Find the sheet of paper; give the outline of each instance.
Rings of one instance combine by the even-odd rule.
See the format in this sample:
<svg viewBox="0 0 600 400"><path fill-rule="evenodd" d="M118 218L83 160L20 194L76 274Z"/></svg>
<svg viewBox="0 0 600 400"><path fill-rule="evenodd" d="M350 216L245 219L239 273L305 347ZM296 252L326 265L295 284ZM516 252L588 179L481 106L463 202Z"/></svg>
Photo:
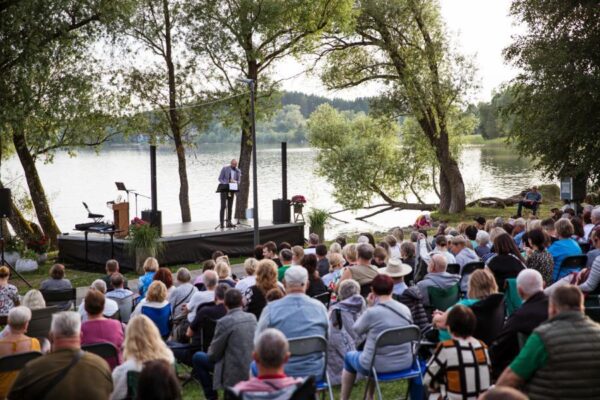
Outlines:
<svg viewBox="0 0 600 400"><path fill-rule="evenodd" d="M234 182L230 183L229 184L229 190L232 191L237 191L238 189L238 183Z"/></svg>

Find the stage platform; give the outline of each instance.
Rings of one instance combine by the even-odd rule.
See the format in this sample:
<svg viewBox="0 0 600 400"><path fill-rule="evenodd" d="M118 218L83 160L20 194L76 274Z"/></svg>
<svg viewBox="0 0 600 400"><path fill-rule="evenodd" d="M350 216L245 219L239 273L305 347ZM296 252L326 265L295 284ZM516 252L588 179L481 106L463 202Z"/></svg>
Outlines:
<svg viewBox="0 0 600 400"><path fill-rule="evenodd" d="M164 250L159 262L164 265L172 265L192 263L209 259L214 251L221 250L230 257L249 256L253 253L253 226L222 230L214 228L219 225L217 221L201 221L185 223L164 224L162 237L160 241L164 244ZM102 272L107 259L113 257L118 260L122 269L132 271L135 267L135 257L131 256L126 247L127 240L114 238L112 249L109 235L90 233L88 237L88 261L86 266L85 257L85 237L83 232L74 232L58 236L59 260L73 268ZM279 224L275 225L268 221L260 221L260 242L273 241L277 243L288 242L292 245L303 245L304 239L304 223Z"/></svg>

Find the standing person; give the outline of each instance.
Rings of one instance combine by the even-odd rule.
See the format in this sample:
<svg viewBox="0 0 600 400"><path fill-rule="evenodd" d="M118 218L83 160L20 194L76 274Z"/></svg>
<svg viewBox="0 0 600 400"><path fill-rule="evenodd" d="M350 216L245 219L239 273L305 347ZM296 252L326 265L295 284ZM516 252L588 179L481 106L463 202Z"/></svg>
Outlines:
<svg viewBox="0 0 600 400"><path fill-rule="evenodd" d="M518 206L517 213L518 217L522 217L522 208L524 207L532 210L534 217L536 214L539 206L542 202L542 195L538 190L538 186L532 186L532 189L526 193L522 200L518 202Z"/></svg>
<svg viewBox="0 0 600 400"><path fill-rule="evenodd" d="M525 249L528 256L526 262L527 268L537 270L542 276L546 287L552 285L552 278L554 266L554 261L552 256L546 249L549 239L541 228L528 231L527 238L528 245Z"/></svg>
<svg viewBox="0 0 600 400"><path fill-rule="evenodd" d="M0 268L0 315L8 315L10 310L16 306L20 305L20 301L18 293L18 289L13 285L9 283L10 271L6 266L2 265Z"/></svg>
<svg viewBox="0 0 600 400"><path fill-rule="evenodd" d="M60 264L54 264L50 269L49 273L51 278L45 280L41 282L40 289L42 291L60 291L73 288L70 280L65 278L65 269L64 265ZM48 307L55 306L62 310L69 310L74 304L70 301L65 301L63 302L49 302L46 304Z"/></svg>
<svg viewBox="0 0 600 400"><path fill-rule="evenodd" d="M104 400L108 399L113 389L110 369L106 361L93 353L81 351L81 325L79 313L67 311L53 314L49 336L52 343L52 349L51 353L28 362L20 372L11 389L7 399L33 399L56 400L71 399Z"/></svg>
<svg viewBox="0 0 600 400"><path fill-rule="evenodd" d="M234 193L238 191L241 178L241 170L237 168L238 164L237 159L232 159L229 165L225 166L222 168L218 179L221 204L220 209L220 227L225 228L224 221L225 221L224 214L227 208L227 226L229 227L233 226L231 221L232 217L232 208L234 196Z"/></svg>

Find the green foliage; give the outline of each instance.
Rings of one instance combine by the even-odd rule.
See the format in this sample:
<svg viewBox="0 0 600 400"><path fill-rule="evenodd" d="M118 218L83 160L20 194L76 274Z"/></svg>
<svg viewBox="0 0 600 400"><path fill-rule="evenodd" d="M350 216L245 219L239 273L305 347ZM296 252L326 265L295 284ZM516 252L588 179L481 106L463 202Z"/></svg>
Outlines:
<svg viewBox="0 0 600 400"><path fill-rule="evenodd" d="M163 243L158 241L160 237L158 229L147 224L135 224L130 226L129 233L129 238L130 240L127 245L128 249L131 254L135 254L136 249L148 249L153 251L153 254L159 255L163 249Z"/></svg>
<svg viewBox="0 0 600 400"><path fill-rule="evenodd" d="M330 218L330 214L327 210L316 208L311 208L307 214L307 218L310 226L315 229L319 229L324 228Z"/></svg>
<svg viewBox="0 0 600 400"><path fill-rule="evenodd" d="M539 169L551 176L557 176L565 167L597 179L600 175L600 159L598 155L598 135L600 131L600 40L600 8L597 1L573 2L554 0L543 1L529 0L514 0L511 9L512 16L527 28L506 51L506 58L523 72L513 82L514 101L505 112L515 118L510 137L522 154L531 156Z"/></svg>
<svg viewBox="0 0 600 400"><path fill-rule="evenodd" d="M493 139L508 136L512 129L514 121L514 117L501 111L509 107L513 100L513 96L510 87L507 87L502 90L494 94L490 102L486 103L482 102L478 104L477 109L479 116L479 124L477 128L477 132L486 139Z"/></svg>

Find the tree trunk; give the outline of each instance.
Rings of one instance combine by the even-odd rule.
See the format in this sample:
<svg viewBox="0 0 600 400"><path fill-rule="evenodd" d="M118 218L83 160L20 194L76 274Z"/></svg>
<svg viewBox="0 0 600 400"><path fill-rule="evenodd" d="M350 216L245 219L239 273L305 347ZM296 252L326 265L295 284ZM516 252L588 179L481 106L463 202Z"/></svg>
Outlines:
<svg viewBox="0 0 600 400"><path fill-rule="evenodd" d="M191 222L191 213L189 201L189 188L186 163L185 148L182 138L181 127L181 120L177 106L176 95L177 97L175 74L175 67L172 58L171 24L168 0L163 0L163 8L165 23L165 46L166 50L165 61L167 65L168 74L169 96L169 122L175 145L178 162L178 170L180 183L179 198L182 222Z"/></svg>
<svg viewBox="0 0 600 400"><path fill-rule="evenodd" d="M245 211L248 207L250 184L250 169L252 158L252 151L253 147L251 131L251 126L252 122L249 114L250 106L249 103L242 119L241 128L241 140L239 162L239 167L242 173L239 191L237 194L235 217L245 219ZM248 74L247 78L255 81L255 95L257 92L257 84L258 66L256 60L248 61Z"/></svg>
<svg viewBox="0 0 600 400"><path fill-rule="evenodd" d="M452 190L442 167L439 174L440 196L439 195L440 200L439 211L442 213L448 213L450 209L451 203L451 196L452 198L451 192Z"/></svg>
<svg viewBox="0 0 600 400"><path fill-rule="evenodd" d="M448 213L458 213L464 211L466 207L466 199L464 183L458 164L450 154L448 134L442 126L436 149L436 156L440 165L440 182L442 198L444 199L444 206L448 206ZM448 205L448 196L450 201ZM446 212L444 207L444 212Z"/></svg>
<svg viewBox="0 0 600 400"><path fill-rule="evenodd" d="M51 212L46 195L37 170L34 159L28 148L25 136L23 132L13 132L13 143L23 169L26 180L32 201L37 217L39 223L44 233L49 238L51 248L57 248L57 237L61 232L55 221Z"/></svg>

